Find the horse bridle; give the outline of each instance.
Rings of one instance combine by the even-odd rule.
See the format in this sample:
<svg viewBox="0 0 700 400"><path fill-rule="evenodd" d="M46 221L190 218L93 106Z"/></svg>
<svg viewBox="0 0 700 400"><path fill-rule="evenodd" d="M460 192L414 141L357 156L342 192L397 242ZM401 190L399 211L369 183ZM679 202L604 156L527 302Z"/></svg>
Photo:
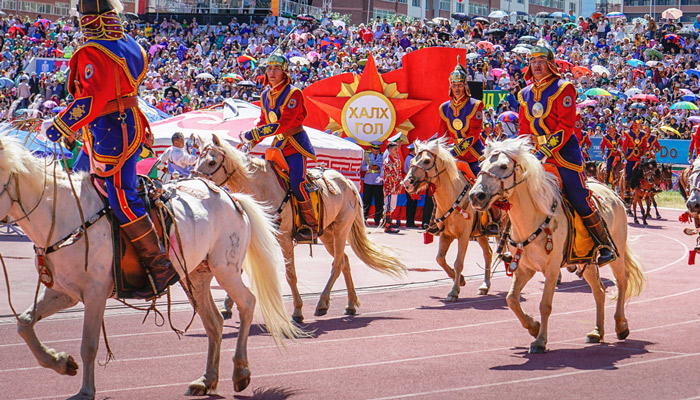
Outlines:
<svg viewBox="0 0 700 400"><path fill-rule="evenodd" d="M3 220L0 225L7 225L14 224L24 219L29 220L29 215L35 211L41 203L46 189L47 177L47 173L45 168L45 178L43 188L36 205L28 212L24 208L21 202L21 194L19 188L19 175L15 172L11 172L8 177L8 181L5 183L0 191L0 196L6 193L11 201L11 205L17 203L24 214L22 217L8 221ZM10 185L14 181L18 198L14 198L9 191Z"/></svg>
<svg viewBox="0 0 700 400"><path fill-rule="evenodd" d="M203 177L213 181L216 185L221 186L225 184L238 170L236 169L230 172L227 169L225 163L226 155L222 151L211 145L207 145L202 151L200 158L204 158L205 154L207 154L211 150L215 151L221 155L221 162L210 174L206 174L198 171L192 171L192 175ZM225 175L224 180L220 183L215 182L213 179L215 175L222 167Z"/></svg>
<svg viewBox="0 0 700 400"><path fill-rule="evenodd" d="M528 178L526 177L519 181L517 181L516 176L516 170L520 167L519 163L506 154L501 152L513 163L513 168L511 172L505 177L501 177L485 169L482 169L477 176L477 178L482 175L488 176L498 180L500 183L500 191L499 191L492 195L492 197L496 197L500 200L506 199L506 193L525 181ZM512 177L513 179L513 185L506 187L505 181Z"/></svg>
<svg viewBox="0 0 700 400"><path fill-rule="evenodd" d="M444 168L440 171L438 171L435 175L431 176L429 175L430 171L437 168L437 162L438 158L436 154L433 153L426 149L420 151L412 161L411 163L411 167L417 167L425 172L425 177L421 181L417 182L415 186L418 187L423 183L430 184L442 174L447 170ZM421 165L419 165L417 161L424 152L429 153L434 159L431 167L427 168Z"/></svg>

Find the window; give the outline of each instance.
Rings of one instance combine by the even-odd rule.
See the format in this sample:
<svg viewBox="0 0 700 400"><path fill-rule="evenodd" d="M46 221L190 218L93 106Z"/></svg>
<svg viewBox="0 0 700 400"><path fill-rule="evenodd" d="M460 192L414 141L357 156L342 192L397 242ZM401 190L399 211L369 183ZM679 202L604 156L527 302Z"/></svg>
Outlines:
<svg viewBox="0 0 700 400"><path fill-rule="evenodd" d="M576 3L572 3L574 2L570 3L570 7L569 7L571 11L575 14L576 12Z"/></svg>
<svg viewBox="0 0 700 400"><path fill-rule="evenodd" d="M529 0L529 4L543 6L551 8L563 9L564 1L565 0Z"/></svg>
<svg viewBox="0 0 700 400"><path fill-rule="evenodd" d="M457 12L464 13L465 11L464 3L460 2L459 1L456 5L455 12Z"/></svg>
<svg viewBox="0 0 700 400"><path fill-rule="evenodd" d="M439 3L439 9L449 11L450 9L450 1L448 0L440 0Z"/></svg>
<svg viewBox="0 0 700 400"><path fill-rule="evenodd" d="M17 7L16 0L2 0L2 9L11 10L15 10Z"/></svg>
<svg viewBox="0 0 700 400"><path fill-rule="evenodd" d="M55 5L55 9L54 13L57 15L62 16L66 16L69 14L70 4L68 3L56 3Z"/></svg>
<svg viewBox="0 0 700 400"><path fill-rule="evenodd" d="M395 14L394 13L393 11L392 11L374 8L374 13L373 18L379 17L381 18L385 18Z"/></svg>
<svg viewBox="0 0 700 400"><path fill-rule="evenodd" d="M36 3L37 13L42 14L53 14L53 5L49 4Z"/></svg>
<svg viewBox="0 0 700 400"><path fill-rule="evenodd" d="M412 6L415 7L419 7L423 6L421 4L422 0L412 0Z"/></svg>
<svg viewBox="0 0 700 400"><path fill-rule="evenodd" d="M401 4L407 4L407 0L398 0L398 3Z"/></svg>
<svg viewBox="0 0 700 400"><path fill-rule="evenodd" d="M469 5L469 14L474 14L484 16L488 15L488 5L486 5L475 3L470 2Z"/></svg>

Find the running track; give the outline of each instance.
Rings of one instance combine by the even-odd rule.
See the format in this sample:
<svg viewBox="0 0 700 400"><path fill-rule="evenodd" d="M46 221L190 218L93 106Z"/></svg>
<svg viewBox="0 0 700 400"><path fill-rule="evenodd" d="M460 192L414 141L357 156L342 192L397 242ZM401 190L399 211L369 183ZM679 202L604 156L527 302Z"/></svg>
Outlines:
<svg viewBox="0 0 700 400"><path fill-rule="evenodd" d="M442 301L450 289L443 273L433 261L437 243L426 246L417 230L405 230L397 237L373 231L372 239L396 247L411 270L408 278L398 282L382 276L360 264L348 249L362 305L356 317L342 316L346 300L342 278L336 284L328 316L313 318L313 308L329 271L329 259L320 245L314 248L314 258L308 257L308 248L297 248L300 290L305 293L305 327L315 330L315 337L287 343L286 349L277 349L270 337L254 325L249 342L252 383L245 391L235 395L231 382L233 351L237 329L236 317L226 322L218 393L224 398L251 399L468 399L540 398L687 399L700 397L700 307L696 301L700 296L699 266L687 266L688 251L695 239L683 236L677 210L660 210L668 220L650 220L650 228L630 226L631 246L642 258L648 282L643 293L626 306L631 333L626 341L616 341L613 318L614 302L607 300L605 344L584 345L584 335L594 327L594 302L586 282L563 270L563 280L554 299L547 354L527 355L531 338L504 303L510 280L499 269L488 297L476 296L482 262L480 251L473 241L467 256L467 272L470 276L457 303ZM110 301L105 320L110 345L117 359L104 368L96 366L97 399L181 399L187 384L202 374L206 357L206 338L198 320L181 340L167 328L155 326L151 317L142 325L143 315ZM62 399L79 391L81 377L63 377L39 366L18 335L6 301L4 282L0 304L0 380L4 399ZM0 249L9 260L14 304L22 309L31 303L36 279L31 260L31 245L23 242L0 242ZM82 318L79 306L37 324L38 335L48 346L71 353L78 362ZM537 274L523 292L523 306L528 313L537 315L543 277ZM177 304L173 316L175 326L184 327L192 312L189 307ZM610 271L604 268L602 274L610 294L612 283ZM105 360L104 342L100 342L99 360ZM223 292L215 288L215 299L223 300ZM178 302L185 297L179 288ZM284 296L291 313L289 296Z"/></svg>

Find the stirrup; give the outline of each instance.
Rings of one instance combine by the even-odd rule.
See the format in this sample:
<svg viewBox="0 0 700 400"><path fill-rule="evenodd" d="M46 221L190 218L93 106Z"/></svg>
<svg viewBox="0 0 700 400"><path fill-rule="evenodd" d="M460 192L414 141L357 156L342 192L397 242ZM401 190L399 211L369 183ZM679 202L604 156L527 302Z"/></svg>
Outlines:
<svg viewBox="0 0 700 400"><path fill-rule="evenodd" d="M438 236L443 232L445 228L444 225L440 226L437 225L439 224L432 223L431 222L426 230L426 232L434 236Z"/></svg>
<svg viewBox="0 0 700 400"><path fill-rule="evenodd" d="M596 264L600 267L601 267L610 263L616 260L618 258L617 257L614 250L609 246L605 245L599 245L597 249L596 248L595 256ZM605 250L609 251L610 255L610 257L605 260L600 261L601 254L601 250Z"/></svg>
<svg viewBox="0 0 700 400"><path fill-rule="evenodd" d="M297 229L294 240L299 244L317 244L317 234L312 228L307 225L302 225ZM308 234L308 237L303 235Z"/></svg>

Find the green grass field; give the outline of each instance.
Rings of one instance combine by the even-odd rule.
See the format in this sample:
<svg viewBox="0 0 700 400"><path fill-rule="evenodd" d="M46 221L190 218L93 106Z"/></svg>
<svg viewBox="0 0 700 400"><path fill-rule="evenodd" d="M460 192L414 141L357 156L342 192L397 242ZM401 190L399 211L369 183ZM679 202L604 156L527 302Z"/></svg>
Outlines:
<svg viewBox="0 0 700 400"><path fill-rule="evenodd" d="M655 197L658 206L663 207L685 209L685 202L679 192L675 191L663 191L665 192L658 193Z"/></svg>

